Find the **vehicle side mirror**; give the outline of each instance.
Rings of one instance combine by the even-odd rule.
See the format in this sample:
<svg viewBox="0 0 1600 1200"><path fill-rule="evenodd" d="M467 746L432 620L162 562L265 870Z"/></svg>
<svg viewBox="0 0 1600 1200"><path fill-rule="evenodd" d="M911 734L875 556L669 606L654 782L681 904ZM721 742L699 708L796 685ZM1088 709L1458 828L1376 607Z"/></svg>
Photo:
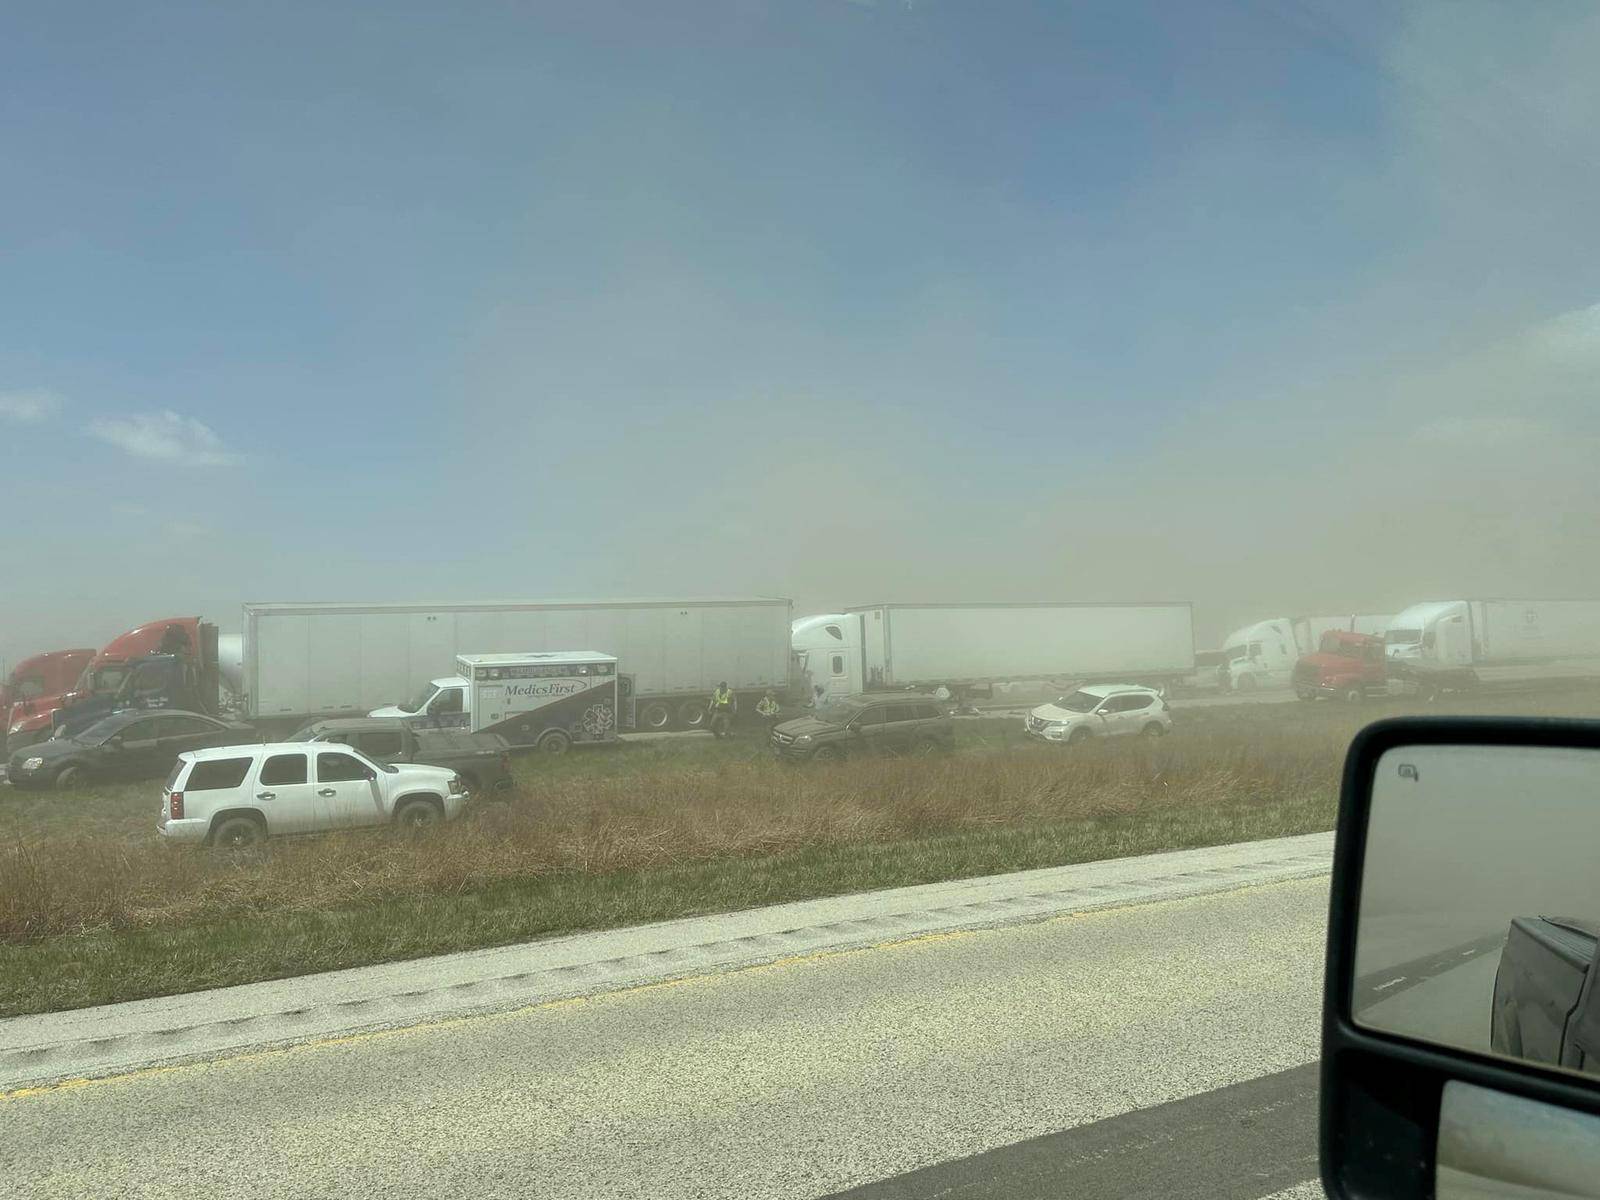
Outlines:
<svg viewBox="0 0 1600 1200"><path fill-rule="evenodd" d="M1357 735L1346 757L1334 854L1324 988L1320 1135L1321 1181L1335 1198L1600 1197L1600 925L1600 885L1592 856L1600 838L1600 721L1406 718L1377 722Z"/></svg>

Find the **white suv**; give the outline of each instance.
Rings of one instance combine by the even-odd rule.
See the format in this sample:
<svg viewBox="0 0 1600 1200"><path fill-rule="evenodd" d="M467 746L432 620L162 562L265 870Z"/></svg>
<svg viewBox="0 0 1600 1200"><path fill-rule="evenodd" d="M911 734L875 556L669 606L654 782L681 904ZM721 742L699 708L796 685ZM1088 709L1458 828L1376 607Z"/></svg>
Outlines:
<svg viewBox="0 0 1600 1200"><path fill-rule="evenodd" d="M1050 742L1080 743L1093 737L1127 735L1162 736L1171 730L1173 722L1166 702L1157 690L1135 685L1094 685L1084 687L1051 703L1035 707L1024 720L1025 730L1031 736Z"/></svg>
<svg viewBox="0 0 1600 1200"><path fill-rule="evenodd" d="M204 749L181 754L164 787L158 825L160 834L172 840L227 846L249 845L270 836L389 824L422 827L459 816L468 797L460 778L450 769L422 765L377 763L351 748L323 742L295 742Z"/></svg>

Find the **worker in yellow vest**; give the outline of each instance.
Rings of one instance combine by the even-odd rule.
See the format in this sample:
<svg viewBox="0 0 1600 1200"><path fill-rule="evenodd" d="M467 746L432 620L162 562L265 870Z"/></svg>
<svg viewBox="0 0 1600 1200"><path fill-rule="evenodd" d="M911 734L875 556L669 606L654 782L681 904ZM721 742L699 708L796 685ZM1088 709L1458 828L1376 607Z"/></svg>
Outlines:
<svg viewBox="0 0 1600 1200"><path fill-rule="evenodd" d="M710 701L710 729L714 737L721 738L729 733L732 719L736 712L737 704L736 697L726 682L722 681L717 686Z"/></svg>

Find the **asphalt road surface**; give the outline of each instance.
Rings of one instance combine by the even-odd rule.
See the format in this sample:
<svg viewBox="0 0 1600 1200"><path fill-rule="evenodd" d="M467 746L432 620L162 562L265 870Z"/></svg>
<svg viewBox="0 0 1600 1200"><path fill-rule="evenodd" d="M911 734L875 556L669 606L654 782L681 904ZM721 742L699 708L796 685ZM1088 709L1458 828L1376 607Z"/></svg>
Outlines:
<svg viewBox="0 0 1600 1200"><path fill-rule="evenodd" d="M1314 1197L1317 1025L1327 887L1323 877L828 953L483 1016L11 1093L0 1101L0 1177L16 1196L193 1196L770 1197L944 1198L1187 1195L1229 1198Z"/></svg>

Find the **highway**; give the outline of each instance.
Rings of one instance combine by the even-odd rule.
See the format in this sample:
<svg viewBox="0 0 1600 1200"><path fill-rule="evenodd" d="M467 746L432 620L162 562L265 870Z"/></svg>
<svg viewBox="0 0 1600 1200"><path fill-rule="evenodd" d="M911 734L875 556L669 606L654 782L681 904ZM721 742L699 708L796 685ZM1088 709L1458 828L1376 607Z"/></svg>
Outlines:
<svg viewBox="0 0 1600 1200"><path fill-rule="evenodd" d="M917 935L436 1022L9 1091L0 1102L0 1163L10 1193L21 1196L334 1196L427 1195L603 1197L998 1197L1188 1195L1314 1197L1317 1025L1327 885L1325 876L1233 887L1184 898L1069 913L1027 923Z"/></svg>

